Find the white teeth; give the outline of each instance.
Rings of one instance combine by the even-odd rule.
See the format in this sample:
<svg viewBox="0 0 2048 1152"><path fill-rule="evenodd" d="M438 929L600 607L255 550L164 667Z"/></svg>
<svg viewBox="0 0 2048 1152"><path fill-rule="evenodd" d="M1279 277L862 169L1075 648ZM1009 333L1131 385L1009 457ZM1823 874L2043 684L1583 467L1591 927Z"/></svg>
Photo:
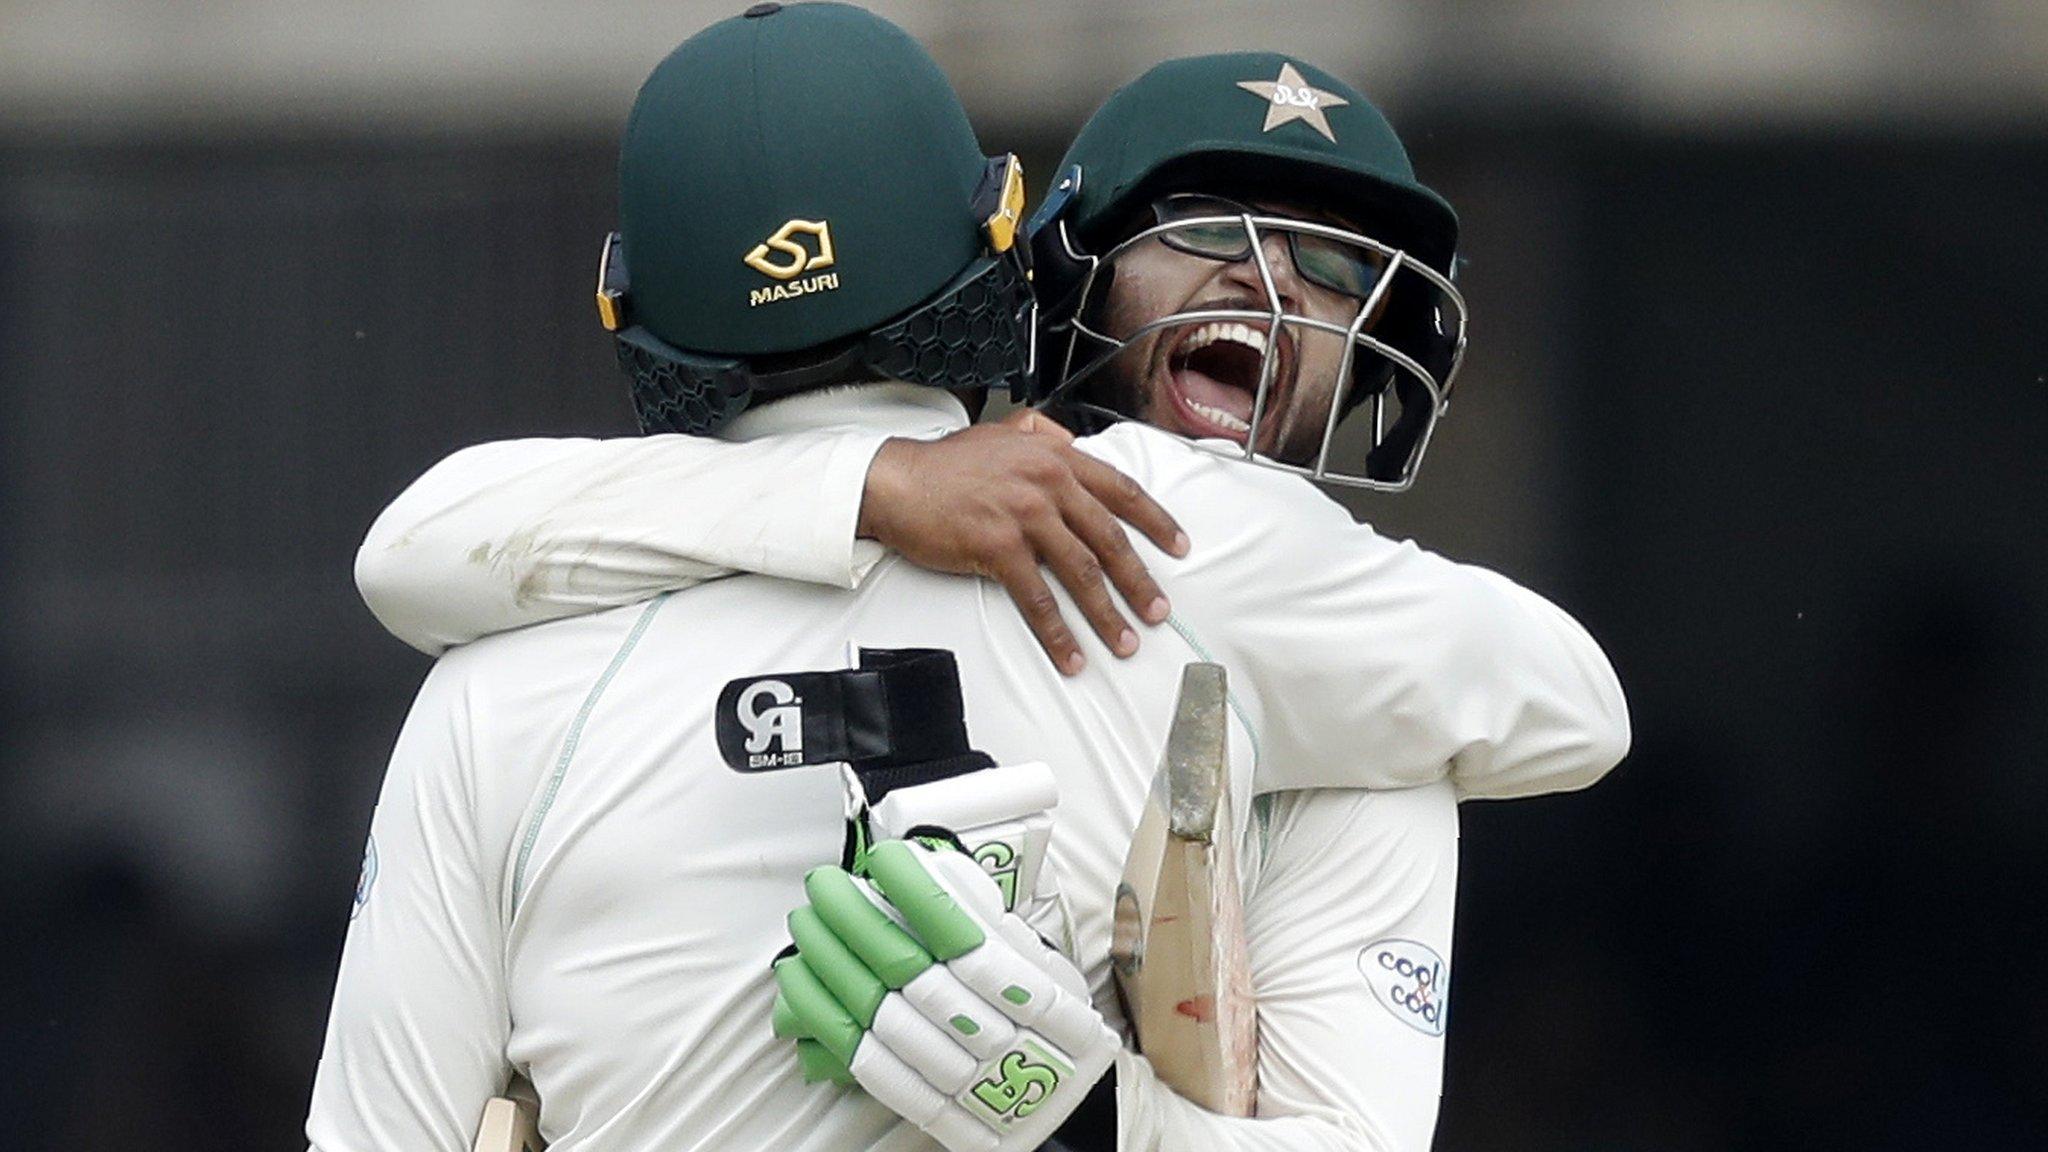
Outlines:
<svg viewBox="0 0 2048 1152"><path fill-rule="evenodd" d="M1195 330L1182 345L1181 354L1186 355L1220 340L1227 340L1244 345L1263 355L1269 345L1265 331L1240 323L1212 321Z"/></svg>
<svg viewBox="0 0 2048 1152"><path fill-rule="evenodd" d="M1241 323L1222 321L1211 321L1194 330L1181 345L1180 355L1184 357L1218 341L1228 341L1242 345L1261 355L1269 348L1266 331ZM1184 397L1192 410L1221 429L1243 435L1251 430L1249 423L1228 411Z"/></svg>
<svg viewBox="0 0 2048 1152"><path fill-rule="evenodd" d="M1251 425L1228 412L1184 397L1190 408L1210 421L1227 430L1240 433L1249 432Z"/></svg>

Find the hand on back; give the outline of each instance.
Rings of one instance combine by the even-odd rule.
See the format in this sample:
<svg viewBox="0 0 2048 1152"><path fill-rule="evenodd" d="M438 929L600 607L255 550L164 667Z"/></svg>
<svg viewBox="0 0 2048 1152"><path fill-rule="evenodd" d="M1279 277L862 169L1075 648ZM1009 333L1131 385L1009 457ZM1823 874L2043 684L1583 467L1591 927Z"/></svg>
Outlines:
<svg viewBox="0 0 2048 1152"><path fill-rule="evenodd" d="M1047 568L1068 592L1095 633L1120 657L1136 652L1139 639L1110 594L1109 585L1148 625L1163 622L1171 611L1166 598L1133 549L1121 521L1132 525L1168 554L1185 556L1189 542L1172 517L1124 473L1074 447L1072 434L1041 413L1026 408L996 423L974 426L935 441L888 440L877 455L867 477L858 534L880 541L922 568L983 576L1003 584L1055 666L1072 675L1086 663L1040 567Z"/></svg>

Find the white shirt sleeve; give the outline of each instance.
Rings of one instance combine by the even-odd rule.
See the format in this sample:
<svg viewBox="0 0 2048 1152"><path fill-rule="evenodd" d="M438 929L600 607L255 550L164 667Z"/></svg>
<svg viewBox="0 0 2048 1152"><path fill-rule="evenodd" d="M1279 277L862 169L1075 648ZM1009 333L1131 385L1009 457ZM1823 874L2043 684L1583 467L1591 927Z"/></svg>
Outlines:
<svg viewBox="0 0 2048 1152"><path fill-rule="evenodd" d="M1327 787L1407 788L1450 776L1468 796L1511 797L1580 788L1595 782L1625 755L1630 738L1626 702L1609 660L1585 630L1561 609L1504 577L1380 536L1299 478L1196 451L1149 428L1127 424L1080 443L1128 471L1176 516L1193 542L1188 558L1176 561L1133 539L1174 599L1175 625L1200 650L1225 665L1259 743L1258 791Z"/></svg>
<svg viewBox="0 0 2048 1152"><path fill-rule="evenodd" d="M1161 1085L1143 1057L1124 1054L1118 1061L1119 1148L1125 1152L1175 1152L1186 1149L1280 1152L1422 1152L1431 1144L1441 1091L1457 866L1457 798L1447 782L1396 793L1322 789L1274 796L1264 863L1246 903L1246 921L1259 1019L1259 1105L1254 1119L1225 1118L1200 1108Z"/></svg>
<svg viewBox="0 0 2048 1152"><path fill-rule="evenodd" d="M503 1055L511 1022L503 982L503 941L492 872L482 866L461 681L443 662L429 676L399 737L378 804L339 969L329 1023L306 1126L307 1138L315 1152L467 1152L486 1100L502 1092L511 1072Z"/></svg>
<svg viewBox="0 0 2048 1152"><path fill-rule="evenodd" d="M490 443L458 451L429 470L379 515L356 555L358 589L379 621L402 641L430 654L495 632L626 604L741 570L849 588L883 555L879 545L854 539L866 473L885 434L838 431L778 435L740 443L677 435L603 439L531 439Z"/></svg>

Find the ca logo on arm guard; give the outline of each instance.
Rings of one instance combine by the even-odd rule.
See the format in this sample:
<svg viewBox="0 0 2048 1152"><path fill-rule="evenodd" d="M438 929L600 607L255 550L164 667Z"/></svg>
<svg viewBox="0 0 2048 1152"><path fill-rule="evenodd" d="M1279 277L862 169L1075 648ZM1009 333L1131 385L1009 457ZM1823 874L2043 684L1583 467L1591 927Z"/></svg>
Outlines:
<svg viewBox="0 0 2048 1152"><path fill-rule="evenodd" d="M866 674L851 671L780 673L741 678L724 685L715 712L715 733L720 754L730 768L742 772L759 772L843 762L869 756L886 747L887 728L861 718L867 713L856 704L850 711L847 696L851 680Z"/></svg>
<svg viewBox="0 0 2048 1152"><path fill-rule="evenodd" d="M797 765L803 761L803 730L802 699L788 683L777 679L762 679L748 685L738 694L733 714L745 732L743 747L747 755L746 764L749 769L762 769Z"/></svg>

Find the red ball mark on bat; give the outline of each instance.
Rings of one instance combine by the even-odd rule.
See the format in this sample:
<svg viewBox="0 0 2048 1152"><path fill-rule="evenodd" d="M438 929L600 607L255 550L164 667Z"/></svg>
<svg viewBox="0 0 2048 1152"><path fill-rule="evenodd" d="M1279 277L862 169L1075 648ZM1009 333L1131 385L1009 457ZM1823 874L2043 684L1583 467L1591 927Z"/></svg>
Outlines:
<svg viewBox="0 0 2048 1152"><path fill-rule="evenodd" d="M1213 996L1205 994L1180 1001L1175 1006L1176 1013L1190 1018L1200 1023L1208 1023L1215 1018L1215 1002Z"/></svg>

